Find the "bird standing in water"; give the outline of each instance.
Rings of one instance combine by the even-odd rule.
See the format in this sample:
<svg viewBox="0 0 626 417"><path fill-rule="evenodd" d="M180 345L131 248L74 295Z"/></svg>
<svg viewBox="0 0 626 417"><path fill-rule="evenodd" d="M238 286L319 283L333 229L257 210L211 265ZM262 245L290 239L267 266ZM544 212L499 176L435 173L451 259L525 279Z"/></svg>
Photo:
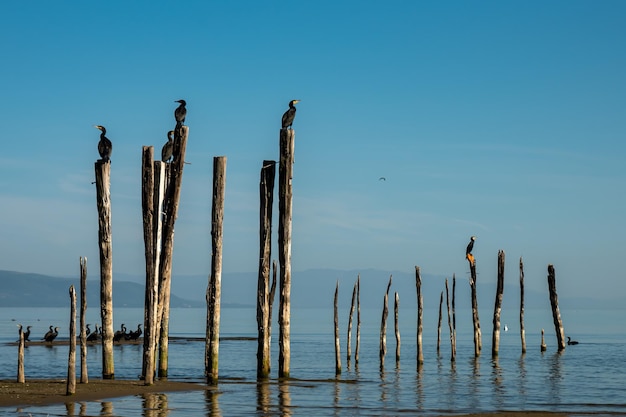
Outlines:
<svg viewBox="0 0 626 417"><path fill-rule="evenodd" d="M106 127L99 125L93 126L101 131L100 140L98 144L98 151L103 161L109 161L112 151L112 143L106 136Z"/></svg>
<svg viewBox="0 0 626 417"><path fill-rule="evenodd" d="M294 105L301 101L299 100L292 100L289 104L289 109L283 114L282 119L282 128L291 128L296 114L296 109Z"/></svg>
<svg viewBox="0 0 626 417"><path fill-rule="evenodd" d="M187 112L186 107L186 101L181 99L181 100L174 101L180 103L178 107L176 108L174 113L176 122L177 122L176 126L177 128L181 126L184 122L186 117Z"/></svg>
<svg viewBox="0 0 626 417"><path fill-rule="evenodd" d="M167 133L168 140L164 145L162 148L162 156L161 160L164 162L169 162L173 155L174 137L173 139L174 131L172 130Z"/></svg>

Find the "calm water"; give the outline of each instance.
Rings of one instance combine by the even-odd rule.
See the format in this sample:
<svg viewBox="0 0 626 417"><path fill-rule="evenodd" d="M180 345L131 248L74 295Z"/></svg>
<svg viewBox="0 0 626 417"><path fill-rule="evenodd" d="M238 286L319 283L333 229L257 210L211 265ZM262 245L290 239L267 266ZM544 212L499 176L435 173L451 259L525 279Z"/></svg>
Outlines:
<svg viewBox="0 0 626 417"><path fill-rule="evenodd" d="M276 380L278 327L273 327L272 380L256 384L256 341L226 340L220 343L220 383L216 391L154 394L102 401L40 407L0 408L0 415L15 416L192 416L355 415L370 416L393 415L432 415L514 410L562 411L577 414L596 412L626 414L626 311L589 311L561 312L567 333L581 342L576 346L568 346L563 354L556 353L556 340L549 311L526 311L526 321L528 353L521 355L517 311L504 311L503 319L510 331L502 333L499 358L491 359L491 312L481 311L483 352L479 360L474 360L470 313L457 314L457 361L451 362L447 322L443 326L440 356L436 350L437 311L426 310L424 317L424 366L418 371L415 358L415 312L401 312L401 361L396 365L392 313L387 328L388 353L382 372L378 358L380 319L380 309L363 309L360 360L358 367L346 362L347 311L341 313L342 374L335 379L333 327L332 311L295 308L292 312L291 367L292 380L280 383ZM40 340L50 324L61 326L59 339L67 339L68 309L0 309L0 379L12 380L16 377L17 346L9 344L17 339L17 322L33 326L31 340ZM26 378L65 378L67 373L68 346L31 346L25 352ZM202 382L204 369L204 342L170 342L169 379ZM204 337L206 313L205 309L174 309L171 313L171 336ZM222 309L221 336L256 336L255 309ZM142 346L123 345L114 347L116 379L136 379L141 371ZM118 309L113 313L116 327L123 322L131 329L144 320L141 309ZM101 378L101 346L89 346L89 378ZM539 352L541 327L546 329L547 353ZM87 322L98 322L99 310L89 309Z"/></svg>

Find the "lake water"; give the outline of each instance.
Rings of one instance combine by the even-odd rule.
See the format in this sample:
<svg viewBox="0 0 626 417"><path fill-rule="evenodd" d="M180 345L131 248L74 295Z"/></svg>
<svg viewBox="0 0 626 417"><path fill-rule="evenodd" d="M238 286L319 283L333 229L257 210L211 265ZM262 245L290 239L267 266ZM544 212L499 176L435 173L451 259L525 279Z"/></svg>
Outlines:
<svg viewBox="0 0 626 417"><path fill-rule="evenodd" d="M550 311L526 311L527 353L521 356L517 311L503 311L503 320L510 330L501 334L500 354L496 360L491 357L491 313L485 308L481 315L483 349L480 358L474 359L471 312L457 312L457 360L451 363L448 327L444 313L440 355L436 352L437 311L424 310L424 365L418 370L416 359L416 312L400 310L401 360L396 363L392 312L387 327L388 352L383 371L378 358L381 309L362 309L360 361L357 367L346 362L347 311L340 311L342 374L335 378L333 311L314 309L292 309L291 336L291 379L283 382L277 380L278 326L274 322L272 346L272 376L268 382L256 383L256 341L224 340L220 343L219 362L220 383L217 390L132 396L108 400L40 407L0 408L0 415L13 416L267 416L282 415L305 416L355 415L368 416L395 415L437 415L515 410L561 411L576 415L589 413L626 414L626 310L561 311L567 334L580 341L580 345L568 346L562 354L556 353L556 339ZM0 308L0 379L15 380L17 363L17 323L33 326L31 340L40 340L50 324L61 327L59 339L67 339L69 309ZM169 355L169 380L204 382L204 342L182 342L172 341ZM67 377L68 346L29 346L25 353L26 379ZM229 308L222 309L221 337L256 336L255 308ZM204 337L206 309L172 309L171 314L171 336ZM114 348L116 379L136 379L141 372L142 345L121 345ZM114 314L115 327L123 323L133 329L144 320L142 309L115 309ZM101 346L88 347L88 368L91 379L101 379ZM545 329L548 350L542 353L539 348L541 327ZM99 323L99 309L88 309L88 323Z"/></svg>

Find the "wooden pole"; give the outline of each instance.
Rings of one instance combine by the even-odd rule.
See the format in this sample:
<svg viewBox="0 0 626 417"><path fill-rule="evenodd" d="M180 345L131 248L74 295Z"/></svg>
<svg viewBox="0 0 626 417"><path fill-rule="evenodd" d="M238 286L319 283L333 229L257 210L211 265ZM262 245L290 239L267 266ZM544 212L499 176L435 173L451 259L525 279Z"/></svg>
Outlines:
<svg viewBox="0 0 626 417"><path fill-rule="evenodd" d="M380 333L380 345L379 350L380 366L381 371L384 367L385 356L387 352L386 337L386 329L388 313L388 297L390 288L392 281L392 276L390 276L386 292L384 297L384 301L382 315Z"/></svg>
<svg viewBox="0 0 626 417"><path fill-rule="evenodd" d="M271 339L272 319L273 305L275 297L275 293L277 284L277 264L275 260L272 263L272 281L269 295L268 322L268 328L267 332L269 341L271 347Z"/></svg>
<svg viewBox="0 0 626 417"><path fill-rule="evenodd" d="M543 352L547 350L547 346L545 342L544 333L544 329L541 329L541 340L540 351Z"/></svg>
<svg viewBox="0 0 626 417"><path fill-rule="evenodd" d="M269 298L270 286L271 245L272 213L276 162L265 160L261 169L260 180L260 249L257 294L257 311L256 315L258 332L257 357L257 378L267 378L270 374L270 335L269 331L270 323L270 302Z"/></svg>
<svg viewBox="0 0 626 417"><path fill-rule="evenodd" d="M95 164L95 171L99 228L100 279L100 297L102 349L102 373L103 379L114 379L113 326L112 278L112 243L111 220L110 179L110 172L111 164L110 160L98 160Z"/></svg>
<svg viewBox="0 0 626 417"><path fill-rule="evenodd" d="M437 351L438 355L440 353L441 335L442 315L443 292L444 291L441 291L440 296L439 308L437 334Z"/></svg>
<svg viewBox="0 0 626 417"><path fill-rule="evenodd" d="M355 310L355 306L357 289L357 282L355 282L352 295L348 321L347 342L347 365L349 369L351 357L351 343L352 335L353 315Z"/></svg>
<svg viewBox="0 0 626 417"><path fill-rule="evenodd" d="M24 335L23 329L21 323L19 326L18 356L17 382L18 383L25 383L24 355L25 344Z"/></svg>
<svg viewBox="0 0 626 417"><path fill-rule="evenodd" d="M526 342L525 338L524 317L524 274L523 261L521 256L519 265L520 271L520 328L521 346L522 350L522 354L526 353Z"/></svg>
<svg viewBox="0 0 626 417"><path fill-rule="evenodd" d="M208 384L217 385L218 381L219 349L220 318L221 310L221 291L222 257L224 202L226 179L226 156L214 157L213 172L212 217L211 235L212 239L211 272L207 293L207 312L206 361L207 365L206 372Z"/></svg>
<svg viewBox="0 0 626 417"><path fill-rule="evenodd" d="M423 337L423 297L421 289L421 275L419 266L415 266L416 285L417 295L417 361L418 369L424 363L423 350L423 343L422 345Z"/></svg>
<svg viewBox="0 0 626 417"><path fill-rule="evenodd" d="M396 364L400 362L401 341L399 325L399 296L397 292L395 292L394 311L394 326L396 341Z"/></svg>
<svg viewBox="0 0 626 417"><path fill-rule="evenodd" d="M80 281L81 299L80 322L80 346L81 368L81 372L80 383L86 384L88 381L87 354L86 316L87 306L87 292L86 288L87 282L87 257L80 257L79 261L80 265Z"/></svg>
<svg viewBox="0 0 626 417"><path fill-rule="evenodd" d="M558 305L558 298L556 290L556 285L555 272L554 268L551 263L548 267L548 284L554 325L557 338L557 346L559 352L565 350L566 342L565 344L564 330L562 322Z"/></svg>
<svg viewBox="0 0 626 417"><path fill-rule="evenodd" d="M76 388L76 303L76 294L74 286L72 284L69 289L70 301L71 301L69 335L69 348L68 367L66 391L66 395L71 395L75 394Z"/></svg>
<svg viewBox="0 0 626 417"><path fill-rule="evenodd" d="M159 296L157 318L158 316L159 346L159 356L158 377L167 378L168 368L169 318L172 260L174 241L174 226L177 215L181 190L186 147L189 129L187 125L175 128L174 139L174 160L169 164L170 178L167 187L164 205L165 209L163 228L161 258L159 268Z"/></svg>
<svg viewBox="0 0 626 417"><path fill-rule="evenodd" d="M470 267L470 272L471 276L470 280L472 311L474 334L475 357L480 356L482 345L480 324L478 310L477 294L476 281L476 262L474 256L468 256L468 260Z"/></svg>
<svg viewBox="0 0 626 417"><path fill-rule="evenodd" d="M279 377L290 377L290 313L291 301L290 297L291 291L291 245L292 223L292 185L295 139L295 130L285 128L280 130L279 190L279 226L278 237L280 272L280 298L279 321L280 330L279 339Z"/></svg>
<svg viewBox="0 0 626 417"><path fill-rule="evenodd" d="M336 287L334 297L334 325L335 347L335 374L340 376L341 372L340 344L339 329L338 306L338 297L339 283L337 280Z"/></svg>
<svg viewBox="0 0 626 417"><path fill-rule="evenodd" d="M450 302L448 284L448 280L447 277L445 281L446 299L449 330L451 348L451 362L455 362L456 358L456 353L454 337L454 333L453 333L451 317Z"/></svg>
<svg viewBox="0 0 626 417"><path fill-rule="evenodd" d="M456 285L456 281L455 274L453 274L452 283L452 305L451 303L452 309L452 336L454 353L455 359L456 357L456 324L455 303Z"/></svg>
<svg viewBox="0 0 626 417"><path fill-rule="evenodd" d="M358 367L359 358L360 342L361 315L360 311L360 274L357 278L357 331L356 336L355 353L354 358L355 356L355 368Z"/></svg>
<svg viewBox="0 0 626 417"><path fill-rule="evenodd" d="M500 336L501 314L504 285L504 277L505 255L504 251L500 250L498 253L497 280L497 284L495 302L493 320L492 345L492 357L498 356L499 350Z"/></svg>

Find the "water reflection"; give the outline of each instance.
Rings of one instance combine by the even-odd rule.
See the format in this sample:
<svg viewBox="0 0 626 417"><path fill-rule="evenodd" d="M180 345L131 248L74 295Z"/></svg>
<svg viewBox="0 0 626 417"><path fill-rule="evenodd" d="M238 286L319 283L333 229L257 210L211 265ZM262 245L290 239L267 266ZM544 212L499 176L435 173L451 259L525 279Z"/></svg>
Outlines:
<svg viewBox="0 0 626 417"><path fill-rule="evenodd" d="M561 401L561 391L562 369L562 362L561 364L562 354L559 352L555 352L549 359L549 366L548 385L550 396L555 403L559 404Z"/></svg>
<svg viewBox="0 0 626 417"><path fill-rule="evenodd" d="M205 392L205 403L206 413L207 417L221 417L222 415L219 405L218 398L220 394L216 389L207 389L203 392Z"/></svg>
<svg viewBox="0 0 626 417"><path fill-rule="evenodd" d="M423 378L423 366L418 363L416 377L416 408L420 411L424 409L424 394L423 389L424 391L423 383L424 385Z"/></svg>
<svg viewBox="0 0 626 417"><path fill-rule="evenodd" d="M498 409L502 409L505 402L505 391L502 370L499 365L499 359L497 355L491 359L492 365L492 376L493 390L494 394L493 396L494 406Z"/></svg>
<svg viewBox="0 0 626 417"><path fill-rule="evenodd" d="M105 401L107 402L101 402L101 411L100 413L102 416L113 415L113 403L109 401Z"/></svg>
<svg viewBox="0 0 626 417"><path fill-rule="evenodd" d="M470 409L476 410L480 409L480 375L480 362L478 357L472 356L469 360L469 365L472 371L471 376L469 379L469 405Z"/></svg>
<svg viewBox="0 0 626 417"><path fill-rule="evenodd" d="M291 405L290 384L289 380L286 379L279 382L279 408L281 416L291 416L292 414Z"/></svg>
<svg viewBox="0 0 626 417"><path fill-rule="evenodd" d="M270 396L271 398L270 384L268 379L257 380L257 410L261 416L271 416L271 403Z"/></svg>
<svg viewBox="0 0 626 417"><path fill-rule="evenodd" d="M522 353L518 361L519 374L519 378L517 378L518 382L518 391L520 394L520 396L525 398L527 392L526 385L526 378L525 357L525 353Z"/></svg>
<svg viewBox="0 0 626 417"><path fill-rule="evenodd" d="M142 395L143 417L165 417L169 414L168 399L167 395L163 393L145 393Z"/></svg>

